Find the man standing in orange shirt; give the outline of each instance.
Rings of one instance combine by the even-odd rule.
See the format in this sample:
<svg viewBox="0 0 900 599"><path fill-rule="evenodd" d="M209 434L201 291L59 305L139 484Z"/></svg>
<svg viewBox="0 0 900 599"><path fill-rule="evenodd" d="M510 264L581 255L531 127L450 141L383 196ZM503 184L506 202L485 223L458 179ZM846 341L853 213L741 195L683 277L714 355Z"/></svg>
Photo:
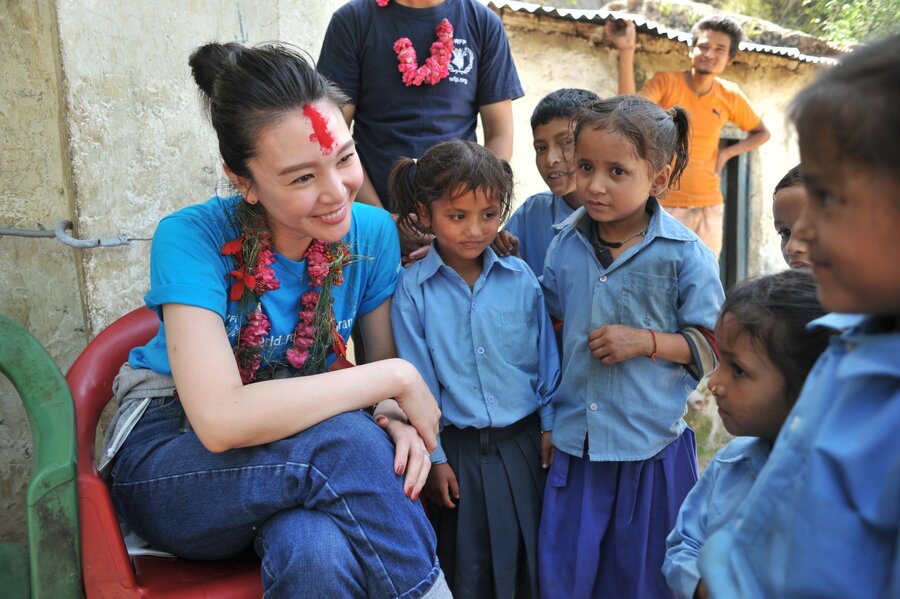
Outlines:
<svg viewBox="0 0 900 599"><path fill-rule="evenodd" d="M737 84L718 77L734 59L743 35L740 26L728 17L708 16L697 22L692 29L691 68L685 72L660 72L644 85L640 94L667 109L678 104L689 112L691 128L689 139L689 162L682 176L680 188L660 200L663 207L698 235L718 256L721 252L724 208L719 176L727 161L762 144L769 139L770 133ZM634 60L636 37L635 24L631 21L607 21L605 32L619 51L619 94L635 93ZM719 149L720 131L729 120L750 134L738 143Z"/></svg>

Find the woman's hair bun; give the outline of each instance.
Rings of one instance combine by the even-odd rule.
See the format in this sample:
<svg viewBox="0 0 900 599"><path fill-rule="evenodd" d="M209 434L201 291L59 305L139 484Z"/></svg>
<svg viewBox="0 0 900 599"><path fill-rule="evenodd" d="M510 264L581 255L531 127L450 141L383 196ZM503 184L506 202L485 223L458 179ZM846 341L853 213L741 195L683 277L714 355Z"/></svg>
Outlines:
<svg viewBox="0 0 900 599"><path fill-rule="evenodd" d="M205 96L211 97L216 78L226 63L233 60L236 55L243 51L244 47L236 42L230 42L225 44L217 43L208 43L198 48L190 55L189 62L193 77L198 86Z"/></svg>

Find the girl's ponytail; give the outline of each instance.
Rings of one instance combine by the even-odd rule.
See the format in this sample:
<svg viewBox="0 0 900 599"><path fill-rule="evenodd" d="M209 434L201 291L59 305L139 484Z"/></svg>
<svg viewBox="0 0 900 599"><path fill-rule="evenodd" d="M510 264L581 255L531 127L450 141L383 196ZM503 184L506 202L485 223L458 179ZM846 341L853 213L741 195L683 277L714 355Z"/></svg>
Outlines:
<svg viewBox="0 0 900 599"><path fill-rule="evenodd" d="M427 150L419 159L401 158L394 165L388 181L388 190L402 222L421 230L421 226L417 224L419 210L425 210L430 217L432 204L442 199L453 199L475 189L495 194L500 206L501 221L508 215L513 196L513 180L512 169L506 161L496 158L491 151L474 142L455 139L450 139L438 143Z"/></svg>
<svg viewBox="0 0 900 599"><path fill-rule="evenodd" d="M415 226L410 217L419 213L416 199L416 183L415 179L416 173L416 160L409 158L401 157L395 163L388 180L388 192L395 206L401 222Z"/></svg>
<svg viewBox="0 0 900 599"><path fill-rule="evenodd" d="M689 139L690 127L689 118L687 112L679 106L675 106L668 111L673 121L676 128L676 135L675 158L669 184L669 189L678 189L678 185L682 174L687 165L689 153Z"/></svg>

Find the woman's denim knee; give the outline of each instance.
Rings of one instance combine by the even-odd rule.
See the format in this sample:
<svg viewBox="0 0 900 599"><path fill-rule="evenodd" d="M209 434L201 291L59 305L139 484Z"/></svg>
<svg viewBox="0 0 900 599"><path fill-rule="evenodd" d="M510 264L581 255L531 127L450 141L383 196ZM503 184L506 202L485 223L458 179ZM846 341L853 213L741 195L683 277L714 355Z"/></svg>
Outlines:
<svg viewBox="0 0 900 599"><path fill-rule="evenodd" d="M349 541L334 521L325 513L301 508L294 508L275 515L260 528L255 544L256 550L262 559L262 573L266 599L287 598L349 598L366 597L365 575Z"/></svg>

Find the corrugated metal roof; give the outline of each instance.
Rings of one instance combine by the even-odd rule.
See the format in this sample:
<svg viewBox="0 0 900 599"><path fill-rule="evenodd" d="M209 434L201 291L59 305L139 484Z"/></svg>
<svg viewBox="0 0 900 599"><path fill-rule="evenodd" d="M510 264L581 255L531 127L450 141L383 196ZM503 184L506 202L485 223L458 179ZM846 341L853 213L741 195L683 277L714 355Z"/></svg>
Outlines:
<svg viewBox="0 0 900 599"><path fill-rule="evenodd" d="M640 15L614 11L558 8L550 6L511 0L478 0L483 4L501 10L543 15L564 20L602 24L611 19L626 18L633 20L638 31L672 39L690 45L692 40L691 33L671 29L657 22L648 20ZM835 58L811 56L801 53L797 47L773 46L742 41L739 49L746 51L781 56L803 62L825 64L837 64Z"/></svg>

